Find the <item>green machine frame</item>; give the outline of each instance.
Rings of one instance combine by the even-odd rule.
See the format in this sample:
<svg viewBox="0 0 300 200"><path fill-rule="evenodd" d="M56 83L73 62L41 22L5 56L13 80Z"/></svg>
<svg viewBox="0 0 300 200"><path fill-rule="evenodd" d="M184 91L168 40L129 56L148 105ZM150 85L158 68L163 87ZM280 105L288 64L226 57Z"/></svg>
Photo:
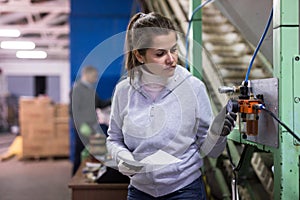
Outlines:
<svg viewBox="0 0 300 200"><path fill-rule="evenodd" d="M300 79L296 77L300 74L300 70L299 47L300 49L299 39L300 35L299 30L299 0L274 0L273 4L274 8L273 35L274 43L274 74L279 80L279 117L284 122L299 136L300 130L300 105L298 100L300 96ZM299 191L300 189L299 180L299 166L300 146L292 136L286 132L284 128L279 127L279 147L276 149L271 149L274 156L274 199L300 199Z"/></svg>
<svg viewBox="0 0 300 200"><path fill-rule="evenodd" d="M300 30L299 26L300 12L300 5L299 0L273 0L273 7L274 11L273 20L273 65L274 77L278 78L278 118L282 121L300 137L300 76L300 50ZM282 127L278 123L278 147L271 147L263 144L259 144L242 138L237 128L228 136L230 144L234 141L239 143L246 144L264 151L272 153L274 162L274 191L273 195L274 199L280 199L289 200L300 199L300 144ZM197 20L192 25L193 40L201 43L201 33L201 20ZM198 50L196 53L193 49L192 59L196 66L200 66L201 61ZM191 10L195 9L202 2L199 0L193 0L191 4ZM200 79L202 76L201 69L197 69L197 75ZM201 12L194 16L201 19ZM225 188L224 192L228 192ZM193 68L190 70L193 72Z"/></svg>

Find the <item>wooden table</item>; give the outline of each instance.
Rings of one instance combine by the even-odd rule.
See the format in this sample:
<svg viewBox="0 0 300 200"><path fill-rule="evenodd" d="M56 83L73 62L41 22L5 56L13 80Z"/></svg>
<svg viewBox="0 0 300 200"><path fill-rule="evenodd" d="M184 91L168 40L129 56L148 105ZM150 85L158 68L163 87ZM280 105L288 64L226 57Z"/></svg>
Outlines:
<svg viewBox="0 0 300 200"><path fill-rule="evenodd" d="M69 184L69 187L72 191L72 200L86 200L84 199L93 200L126 200L127 198L127 194L128 184L126 183L89 183L82 172L82 168L85 166L85 162L83 162L78 170L71 180Z"/></svg>

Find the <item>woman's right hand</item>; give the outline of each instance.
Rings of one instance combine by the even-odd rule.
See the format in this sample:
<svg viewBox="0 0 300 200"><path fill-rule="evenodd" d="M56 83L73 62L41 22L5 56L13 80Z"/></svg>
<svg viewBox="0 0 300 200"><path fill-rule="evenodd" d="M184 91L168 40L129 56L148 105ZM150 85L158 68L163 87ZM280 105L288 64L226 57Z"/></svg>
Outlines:
<svg viewBox="0 0 300 200"><path fill-rule="evenodd" d="M118 168L121 173L128 176L132 176L140 171L143 167L142 165L139 165L138 161L135 160L131 152L125 150L118 153Z"/></svg>

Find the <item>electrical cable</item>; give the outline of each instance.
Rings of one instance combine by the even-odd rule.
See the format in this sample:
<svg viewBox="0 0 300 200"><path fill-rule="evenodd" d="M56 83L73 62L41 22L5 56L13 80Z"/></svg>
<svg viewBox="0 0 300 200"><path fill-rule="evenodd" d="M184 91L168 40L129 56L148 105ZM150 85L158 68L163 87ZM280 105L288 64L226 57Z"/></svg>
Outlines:
<svg viewBox="0 0 300 200"><path fill-rule="evenodd" d="M186 53L185 64L185 68L188 69L188 58L189 46L189 42L188 38L190 30L194 15L203 7L209 3L210 3L215 0L208 0L204 2L195 8L193 11L188 24L188 27L185 40L186 40Z"/></svg>
<svg viewBox="0 0 300 200"><path fill-rule="evenodd" d="M237 166L234 164L232 158L230 150L228 143L226 143L226 149L229 160L233 170L233 180L235 181L234 184L234 191L236 191L237 191L237 177L238 173L241 168L244 161L246 157L246 153L248 149L248 148L247 144L244 148L239 161ZM237 199L237 195L236 192L234 194L234 199Z"/></svg>
<svg viewBox="0 0 300 200"><path fill-rule="evenodd" d="M299 143L300 141L300 139L289 127L276 117L274 113L267 109L266 108L266 107L261 104L259 105L259 109L266 111L269 115L273 117L276 121L286 129Z"/></svg>
<svg viewBox="0 0 300 200"><path fill-rule="evenodd" d="M248 82L249 75L253 64L257 54L264 39L266 35L272 20L273 16L273 8L272 8L266 25L264 31L256 48L252 57L249 65L248 68L245 79L245 82Z"/></svg>
<svg viewBox="0 0 300 200"><path fill-rule="evenodd" d="M236 199L237 194L236 193L237 189L236 191L237 187L237 175L235 169L236 167L234 163L233 162L229 146L228 147L228 143L226 143L226 149L229 160L233 171L232 170L233 177L232 182L234 179L234 190L235 192L232 191L233 194L231 195L234 195L234 199Z"/></svg>

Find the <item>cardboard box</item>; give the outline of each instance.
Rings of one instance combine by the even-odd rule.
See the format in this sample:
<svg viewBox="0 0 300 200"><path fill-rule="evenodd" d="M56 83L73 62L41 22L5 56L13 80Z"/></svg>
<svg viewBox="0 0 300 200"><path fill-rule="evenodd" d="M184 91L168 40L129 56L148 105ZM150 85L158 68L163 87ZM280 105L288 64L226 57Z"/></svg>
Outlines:
<svg viewBox="0 0 300 200"><path fill-rule="evenodd" d="M69 115L69 105L67 104L56 104L55 107L55 117L60 117L58 118L63 117L67 117L68 119Z"/></svg>
<svg viewBox="0 0 300 200"><path fill-rule="evenodd" d="M27 98L20 98L19 105L20 103L19 112L20 130L23 137L23 157L34 157L57 156L69 156L69 148L70 144L69 133L69 125L68 104L61 104L53 105L50 98L46 97L31 98L25 97Z"/></svg>
<svg viewBox="0 0 300 200"><path fill-rule="evenodd" d="M52 101L48 98L37 98L21 97L19 101L19 117L20 125L23 121L24 123L31 122L41 122L46 121L53 120L54 116L54 107L51 102Z"/></svg>
<svg viewBox="0 0 300 200"><path fill-rule="evenodd" d="M55 143L57 143L61 145L65 145L69 146L70 135L69 132L69 124L67 123L55 123L55 141L56 139Z"/></svg>

